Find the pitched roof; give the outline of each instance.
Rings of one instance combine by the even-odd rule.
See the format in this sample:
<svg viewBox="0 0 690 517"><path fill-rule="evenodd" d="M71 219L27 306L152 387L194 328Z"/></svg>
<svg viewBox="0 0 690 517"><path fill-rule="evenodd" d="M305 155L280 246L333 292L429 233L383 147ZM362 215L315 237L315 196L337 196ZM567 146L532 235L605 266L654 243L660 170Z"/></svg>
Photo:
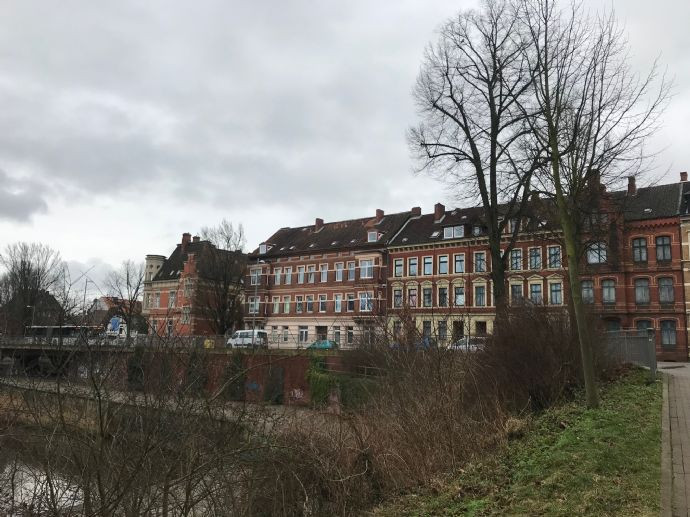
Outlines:
<svg viewBox="0 0 690 517"><path fill-rule="evenodd" d="M194 253L198 262L197 269L201 277L211 277L211 266L205 258L210 253L236 255L235 260L245 260L245 254L240 251L231 251L219 249L208 240L187 243L183 250L182 244L177 244L176 248L164 262L152 281L166 281L179 279L184 268L184 264L188 259L189 254Z"/></svg>
<svg viewBox="0 0 690 517"><path fill-rule="evenodd" d="M647 187L638 188L636 194L631 196L627 195L627 191L619 191L611 193L614 199L621 202L624 213L624 219L627 221L634 221L673 217L678 216L681 212L681 207L683 183L671 183L673 184L658 185Z"/></svg>
<svg viewBox="0 0 690 517"><path fill-rule="evenodd" d="M281 228L265 241L268 246L267 253L262 255L268 257L304 253L310 253L348 249L375 248L387 244L410 216L410 211L386 215L379 221L374 217L324 223L318 228L314 225L292 228ZM380 234L377 242L368 242L368 231L376 231ZM251 254L258 254L258 249Z"/></svg>

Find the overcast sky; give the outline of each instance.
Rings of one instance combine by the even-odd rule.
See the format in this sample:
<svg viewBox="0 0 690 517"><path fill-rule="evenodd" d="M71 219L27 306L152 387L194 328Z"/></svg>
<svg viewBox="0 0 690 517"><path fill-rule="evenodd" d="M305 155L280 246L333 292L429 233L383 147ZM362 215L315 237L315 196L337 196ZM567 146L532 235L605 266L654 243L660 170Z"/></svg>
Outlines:
<svg viewBox="0 0 690 517"><path fill-rule="evenodd" d="M126 258L142 259L146 253L169 254L185 230L193 233L224 218L244 225L250 249L280 227L313 224L315 217L332 220L373 215L376 207L392 213L418 205L428 213L435 201L455 202L437 182L413 174L404 131L417 120L410 95L424 48L441 22L474 1L423 0L386 2L356 1L119 1L115 2L6 0L0 3L0 245L17 240L40 241L59 249L76 270L94 266L95 277ZM675 82L675 95L664 117L664 127L654 144L663 148L654 174L676 182L680 170L690 169L690 50L689 1L589 0L593 9L613 6L627 28L635 66L643 72L658 55Z"/></svg>

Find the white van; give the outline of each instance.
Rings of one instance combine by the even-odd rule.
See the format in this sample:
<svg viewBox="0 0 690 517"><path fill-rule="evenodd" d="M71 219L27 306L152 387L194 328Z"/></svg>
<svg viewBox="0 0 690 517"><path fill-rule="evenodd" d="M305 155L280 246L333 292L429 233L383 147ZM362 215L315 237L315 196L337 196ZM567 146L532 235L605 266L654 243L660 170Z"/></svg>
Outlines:
<svg viewBox="0 0 690 517"><path fill-rule="evenodd" d="M268 333L264 330L256 329L254 330L238 330L228 339L226 345L230 347L238 348L243 347L266 347L268 343Z"/></svg>

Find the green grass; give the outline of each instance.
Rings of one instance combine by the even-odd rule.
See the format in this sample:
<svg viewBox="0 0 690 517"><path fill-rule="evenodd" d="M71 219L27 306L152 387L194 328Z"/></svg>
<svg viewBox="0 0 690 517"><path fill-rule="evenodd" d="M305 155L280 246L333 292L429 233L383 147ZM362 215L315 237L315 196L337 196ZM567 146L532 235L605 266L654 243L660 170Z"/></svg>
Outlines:
<svg viewBox="0 0 690 517"><path fill-rule="evenodd" d="M397 515L418 516L445 515L469 516L502 515L607 516L658 515L660 510L661 382L646 384L647 372L634 370L615 382L602 387L602 404L598 410L585 410L581 396L575 401L551 409L534 418L523 438L512 441L503 449L484 461L469 465L450 481L431 493L406 496L376 510L374 515L387 516Z"/></svg>

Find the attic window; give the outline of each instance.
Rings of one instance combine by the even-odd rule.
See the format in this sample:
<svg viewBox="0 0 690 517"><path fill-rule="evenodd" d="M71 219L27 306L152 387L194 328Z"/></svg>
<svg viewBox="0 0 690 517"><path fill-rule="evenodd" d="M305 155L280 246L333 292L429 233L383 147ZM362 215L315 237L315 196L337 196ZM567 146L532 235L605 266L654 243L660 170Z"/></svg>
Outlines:
<svg viewBox="0 0 690 517"><path fill-rule="evenodd" d="M479 236L481 233L481 227L477 225L473 226L473 235L475 236Z"/></svg>
<svg viewBox="0 0 690 517"><path fill-rule="evenodd" d="M334 241L330 244L333 246L337 245L338 243L337 239L336 241Z"/></svg>
<svg viewBox="0 0 690 517"><path fill-rule="evenodd" d="M465 219L467 219L467 215L464 215L460 218L464 220Z"/></svg>
<svg viewBox="0 0 690 517"><path fill-rule="evenodd" d="M281 247L280 250L281 251L285 250L287 248L285 247Z"/></svg>
<svg viewBox="0 0 690 517"><path fill-rule="evenodd" d="M440 235L440 231L435 231L431 234L431 238L435 238L439 236Z"/></svg>
<svg viewBox="0 0 690 517"><path fill-rule="evenodd" d="M644 211L644 213L651 213L652 211L652 209L650 208L646 208L642 211Z"/></svg>
<svg viewBox="0 0 690 517"><path fill-rule="evenodd" d="M379 235L377 231L370 231L368 232L367 241L370 242L377 242L379 238Z"/></svg>
<svg viewBox="0 0 690 517"><path fill-rule="evenodd" d="M259 249L259 254L265 254L267 251L267 247L265 243L261 243Z"/></svg>
<svg viewBox="0 0 690 517"><path fill-rule="evenodd" d="M309 244L309 248L313 248L315 245L316 244L313 243Z"/></svg>
<svg viewBox="0 0 690 517"><path fill-rule="evenodd" d="M356 241L356 239L353 239L349 242L351 243L355 243Z"/></svg>
<svg viewBox="0 0 690 517"><path fill-rule="evenodd" d="M444 239L459 238L464 237L464 225L458 225L454 226L444 227Z"/></svg>
<svg viewBox="0 0 690 517"><path fill-rule="evenodd" d="M291 247L288 249L293 250L296 248L293 244L293 246L289 246Z"/></svg>
<svg viewBox="0 0 690 517"><path fill-rule="evenodd" d="M405 236L402 240L402 242L407 242L408 240L407 236L406 238Z"/></svg>

